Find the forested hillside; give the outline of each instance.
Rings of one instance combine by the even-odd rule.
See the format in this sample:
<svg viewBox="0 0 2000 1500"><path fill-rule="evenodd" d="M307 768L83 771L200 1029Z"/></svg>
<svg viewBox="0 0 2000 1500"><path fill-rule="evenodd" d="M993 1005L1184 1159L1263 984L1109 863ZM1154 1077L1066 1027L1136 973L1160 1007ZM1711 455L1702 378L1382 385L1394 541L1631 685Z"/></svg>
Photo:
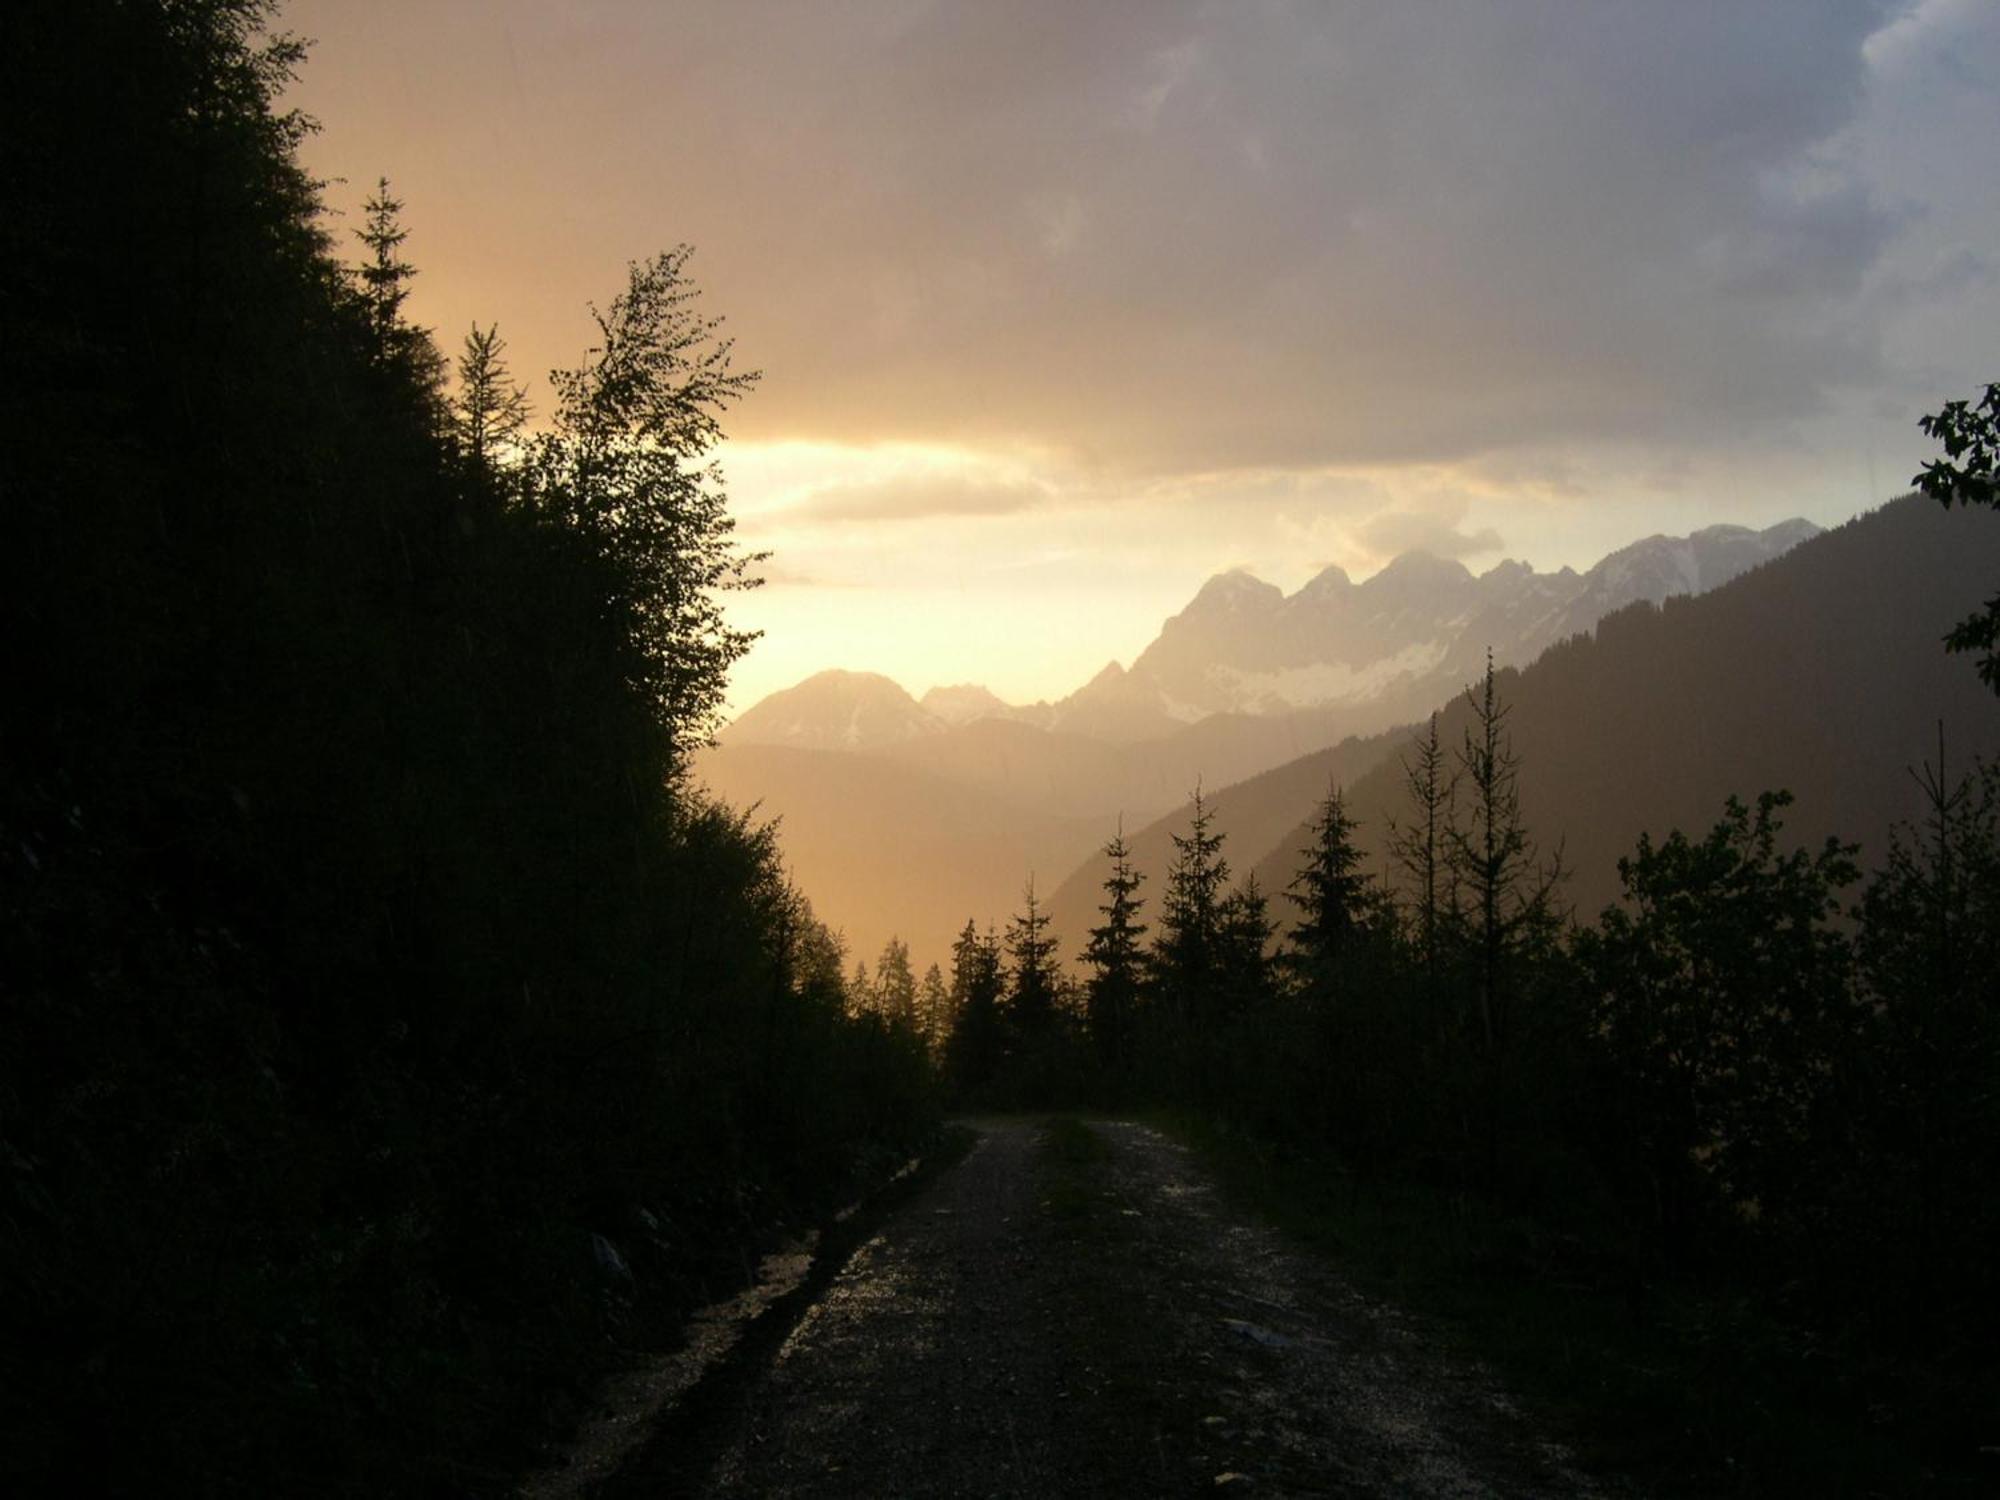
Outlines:
<svg viewBox="0 0 2000 1500"><path fill-rule="evenodd" d="M1587 921L1618 893L1616 863L1640 835L1700 826L1724 798L1782 786L1793 792L1792 834L1807 843L1832 835L1859 840L1869 858L1879 856L1893 824L1919 818L1923 798L1907 769L1936 754L1941 725L1948 762L1962 768L2000 754L2000 703L1941 641L2000 575L2000 535L1984 515L1944 511L1927 499L1910 495L1839 527L1713 594L1628 608L1502 681L1521 767L1521 799L1544 843L1562 846L1571 874L1563 896ZM1402 766L1393 760L1349 787L1349 804L1372 858L1381 860L1404 795ZM1303 815L1293 832L1255 866L1267 882L1284 879L1310 840ZM1443 706L1438 728L1447 745L1459 745L1474 715L1464 698Z"/></svg>
<svg viewBox="0 0 2000 1500"><path fill-rule="evenodd" d="M294 153L309 123L283 110L300 46L265 34L263 0L67 0L7 7L0 21L0 113L9 206L1 231L0 633L8 641L0 752L0 1481L13 1493L458 1493L500 1490L627 1330L671 1313L780 1220L821 1206L866 1155L911 1139L928 1121L924 1063L907 1041L844 1016L838 958L761 827L696 791L686 773L742 642L716 608L742 566L704 456L749 382L697 298L685 249L607 268L598 327L531 436L489 328L450 378L433 340L404 317L409 223L384 182L360 225L328 223Z"/></svg>

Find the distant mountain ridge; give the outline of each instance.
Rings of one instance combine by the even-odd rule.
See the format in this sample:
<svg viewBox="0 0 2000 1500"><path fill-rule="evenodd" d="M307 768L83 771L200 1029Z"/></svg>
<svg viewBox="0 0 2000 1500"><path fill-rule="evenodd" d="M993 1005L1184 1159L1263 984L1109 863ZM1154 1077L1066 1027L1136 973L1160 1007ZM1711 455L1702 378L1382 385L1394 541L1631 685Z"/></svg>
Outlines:
<svg viewBox="0 0 2000 1500"><path fill-rule="evenodd" d="M804 749L867 751L945 730L951 722L923 707L898 684L882 674L831 669L764 698L729 725L720 738L729 745L764 745Z"/></svg>
<svg viewBox="0 0 2000 1500"><path fill-rule="evenodd" d="M1779 556L1821 529L1797 518L1761 530L1715 525L1684 537L1652 536L1613 553L1581 575L1568 567L1545 575L1518 561L1503 561L1482 574L1424 552L1405 553L1362 584L1331 566L1291 595L1240 571L1213 577L1122 675L1101 676L1056 707L1058 727L1089 705L1100 734L1120 714L1132 738L1154 738L1161 722L1188 723L1219 713L1270 715L1306 709L1348 709L1343 733L1373 733L1426 711L1482 670L1489 648L1498 666L1526 665L1562 639L1590 631L1603 616L1632 604L1703 593Z"/></svg>
<svg viewBox="0 0 2000 1500"><path fill-rule="evenodd" d="M825 671L759 702L723 731L723 743L870 752L994 718L1116 745L1166 739L1218 714L1270 719L1309 712L1322 721L1325 740L1380 731L1428 712L1482 670L1488 649L1500 666L1526 665L1552 646L1631 604L1705 593L1780 555L1821 529L1795 518L1761 530L1718 524L1684 537L1652 536L1612 553L1586 572L1539 573L1525 563L1505 560L1481 574L1423 551L1403 554L1360 585L1332 566L1290 595L1240 569L1212 576L1127 669L1114 661L1071 695L1055 703L1012 706L981 685L933 687L920 703L887 677L865 672Z"/></svg>

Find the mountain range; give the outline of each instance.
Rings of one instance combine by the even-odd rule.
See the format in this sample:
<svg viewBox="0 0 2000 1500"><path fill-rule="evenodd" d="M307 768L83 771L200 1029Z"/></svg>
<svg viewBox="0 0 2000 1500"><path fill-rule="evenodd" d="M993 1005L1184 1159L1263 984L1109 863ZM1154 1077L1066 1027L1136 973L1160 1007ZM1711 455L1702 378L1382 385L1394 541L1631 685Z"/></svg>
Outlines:
<svg viewBox="0 0 2000 1500"><path fill-rule="evenodd" d="M1525 563L1507 560L1480 574L1425 552L1407 552L1358 585L1339 567L1329 567L1291 595L1238 569L1211 577L1127 669L1115 661L1059 702L1015 706L974 683L930 689L919 702L886 676L830 670L761 700L726 729L723 742L851 751L875 750L993 719L1115 744L1163 740L1218 714L1275 719L1307 711L1322 716L1326 738L1373 732L1421 715L1482 669L1488 651L1500 666L1525 665L1551 646L1631 603L1704 593L1779 555L1820 530L1801 518L1760 530L1719 524L1683 537L1653 536L1612 553L1587 571L1538 572Z"/></svg>
<svg viewBox="0 0 2000 1500"><path fill-rule="evenodd" d="M1393 756L1403 737L1388 732L1445 704L1482 669L1489 645L1503 666L1535 655L1621 606L1707 591L1785 553L1818 529L1796 520L1760 531L1716 526L1684 538L1652 537L1614 553L1586 572L1543 573L1509 562L1476 576L1457 563L1411 553L1359 585L1331 568L1290 596L1239 571L1212 577L1127 670L1115 663L1060 702L1011 706L977 684L933 688L919 701L883 675L824 672L753 706L698 761L699 774L725 799L777 818L795 877L857 956L871 961L889 934L904 936L920 963L938 958L966 917L1003 922L1033 875L1047 895L1123 822L1135 831L1181 805L1194 785L1231 789L1266 774L1292 787L1236 847L1274 848L1335 770L1344 784Z"/></svg>

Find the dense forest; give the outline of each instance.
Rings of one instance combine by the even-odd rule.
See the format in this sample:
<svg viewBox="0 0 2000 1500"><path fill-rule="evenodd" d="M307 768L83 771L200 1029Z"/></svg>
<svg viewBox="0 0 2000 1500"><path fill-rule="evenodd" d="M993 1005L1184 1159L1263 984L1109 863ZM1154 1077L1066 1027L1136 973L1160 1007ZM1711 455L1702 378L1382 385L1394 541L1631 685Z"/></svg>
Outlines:
<svg viewBox="0 0 2000 1500"><path fill-rule="evenodd" d="M716 594L744 576L707 453L749 379L697 299L684 249L635 263L532 439L496 332L473 329L455 376L427 333L406 321L402 207L383 183L361 225L331 223L294 152L309 124L278 103L302 49L268 30L264 0L35 0L0 18L6 403L0 457L0 613L9 650L0 742L0 1372L0 1481L11 1492L458 1492L498 1487L566 1413L623 1328L686 1306L777 1223L819 1210L871 1161L921 1135L934 1111L921 1056L882 1026L844 1014L838 949L785 877L769 830L702 796L684 773L744 639L722 625Z"/></svg>

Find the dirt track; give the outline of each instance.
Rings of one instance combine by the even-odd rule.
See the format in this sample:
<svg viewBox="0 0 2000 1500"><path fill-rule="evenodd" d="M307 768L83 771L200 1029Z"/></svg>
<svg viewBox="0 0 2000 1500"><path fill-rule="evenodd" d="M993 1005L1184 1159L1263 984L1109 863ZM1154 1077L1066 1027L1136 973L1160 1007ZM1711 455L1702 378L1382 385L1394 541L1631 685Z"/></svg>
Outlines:
<svg viewBox="0 0 2000 1500"><path fill-rule="evenodd" d="M657 1492L752 1496L1016 1496L1169 1494L1547 1496L1597 1493L1483 1370L1455 1358L1420 1322L1359 1294L1334 1268L1231 1212L1184 1149L1136 1123L1094 1122L1084 1150L1052 1154L1033 1121L978 1121L979 1143L862 1244L765 1362L706 1408L697 1455Z"/></svg>

